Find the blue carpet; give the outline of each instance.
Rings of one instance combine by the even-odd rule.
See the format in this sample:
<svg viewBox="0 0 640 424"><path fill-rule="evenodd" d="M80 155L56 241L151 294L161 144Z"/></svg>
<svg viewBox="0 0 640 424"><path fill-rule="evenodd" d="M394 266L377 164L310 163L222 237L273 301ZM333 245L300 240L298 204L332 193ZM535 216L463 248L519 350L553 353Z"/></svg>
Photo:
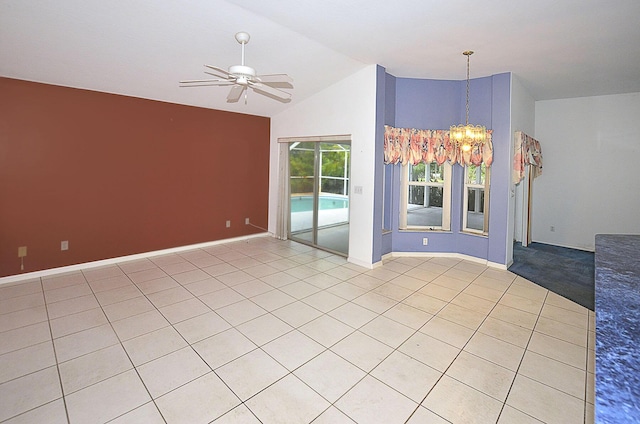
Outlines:
<svg viewBox="0 0 640 424"><path fill-rule="evenodd" d="M577 303L593 311L595 295L594 253L580 250L539 243L533 243L524 248L520 243L514 243L514 256L513 265L509 267L510 271L553 292Z"/></svg>

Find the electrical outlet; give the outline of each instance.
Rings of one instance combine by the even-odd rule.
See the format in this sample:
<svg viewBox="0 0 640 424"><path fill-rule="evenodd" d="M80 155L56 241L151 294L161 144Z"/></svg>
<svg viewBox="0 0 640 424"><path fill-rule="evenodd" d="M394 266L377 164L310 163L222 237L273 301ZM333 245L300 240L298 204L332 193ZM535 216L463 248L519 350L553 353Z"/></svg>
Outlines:
<svg viewBox="0 0 640 424"><path fill-rule="evenodd" d="M428 244L428 238L423 238L422 240L422 244L423 246L427 246Z"/></svg>
<svg viewBox="0 0 640 424"><path fill-rule="evenodd" d="M65 251L69 249L69 243L66 239L65 241L61 241L60 247L61 251Z"/></svg>
<svg viewBox="0 0 640 424"><path fill-rule="evenodd" d="M551 232L555 232L555 226L550 226L550 230Z"/></svg>
<svg viewBox="0 0 640 424"><path fill-rule="evenodd" d="M228 220L226 222L226 228L230 228L231 224L231 222L232 221Z"/></svg>
<svg viewBox="0 0 640 424"><path fill-rule="evenodd" d="M18 257L21 258L26 257L27 255L27 248L26 246L22 246L18 248Z"/></svg>
<svg viewBox="0 0 640 424"><path fill-rule="evenodd" d="M249 225L250 221L251 220L247 217L246 219L245 217L245 225Z"/></svg>

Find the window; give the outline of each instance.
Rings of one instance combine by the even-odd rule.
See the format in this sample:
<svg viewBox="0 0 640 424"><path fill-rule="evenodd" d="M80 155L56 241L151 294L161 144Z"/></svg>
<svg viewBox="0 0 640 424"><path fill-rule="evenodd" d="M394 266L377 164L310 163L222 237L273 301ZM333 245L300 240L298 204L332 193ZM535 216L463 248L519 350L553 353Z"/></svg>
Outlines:
<svg viewBox="0 0 640 424"><path fill-rule="evenodd" d="M436 230L450 230L451 165L447 162L441 165L434 162L402 166L402 193L399 229Z"/></svg>
<svg viewBox="0 0 640 424"><path fill-rule="evenodd" d="M490 168L487 168L483 162L480 166L472 165L467 165L465 168L464 207L463 218L463 231L484 234L488 234L489 189L490 183Z"/></svg>

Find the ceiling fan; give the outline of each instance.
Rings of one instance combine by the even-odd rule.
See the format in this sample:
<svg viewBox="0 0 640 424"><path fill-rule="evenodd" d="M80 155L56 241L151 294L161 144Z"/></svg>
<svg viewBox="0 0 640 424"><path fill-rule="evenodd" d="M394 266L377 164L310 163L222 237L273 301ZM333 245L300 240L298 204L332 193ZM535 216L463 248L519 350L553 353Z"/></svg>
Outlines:
<svg viewBox="0 0 640 424"><path fill-rule="evenodd" d="M242 56L241 65L234 65L229 67L228 71L218 67L210 65L204 65L207 69L205 73L215 76L217 79L189 80L180 81L181 87L206 86L232 86L227 98L228 103L236 103L244 93L246 102L247 87L258 93L272 98L282 102L289 102L291 99L291 93L282 90L282 88L293 89L293 79L286 74L257 75L255 69L245 65L245 45L249 42L250 36L247 32L239 32L235 35L235 39L242 45Z"/></svg>

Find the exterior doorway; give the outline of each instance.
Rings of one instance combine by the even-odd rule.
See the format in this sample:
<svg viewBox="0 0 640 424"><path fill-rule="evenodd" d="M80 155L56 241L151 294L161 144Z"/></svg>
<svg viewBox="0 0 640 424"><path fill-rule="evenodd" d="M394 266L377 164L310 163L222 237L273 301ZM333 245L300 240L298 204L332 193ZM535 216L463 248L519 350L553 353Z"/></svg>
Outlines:
<svg viewBox="0 0 640 424"><path fill-rule="evenodd" d="M289 191L289 215L288 238L345 256L348 256L349 224L349 186L350 164L350 143L344 142L317 141L292 142L288 144Z"/></svg>

